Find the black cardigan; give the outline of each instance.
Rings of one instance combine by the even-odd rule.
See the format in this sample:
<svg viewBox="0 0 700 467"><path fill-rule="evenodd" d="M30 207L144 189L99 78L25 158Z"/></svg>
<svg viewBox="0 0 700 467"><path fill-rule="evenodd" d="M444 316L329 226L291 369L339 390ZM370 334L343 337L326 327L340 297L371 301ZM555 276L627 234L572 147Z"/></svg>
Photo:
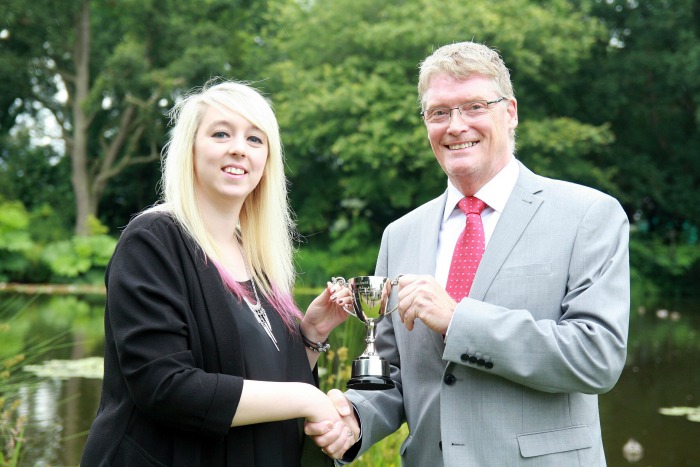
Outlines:
<svg viewBox="0 0 700 467"><path fill-rule="evenodd" d="M106 465L123 466L150 465L186 466L208 465L255 466L251 426L229 427L240 398L246 374L238 327L232 316L226 290L216 269L168 214L148 213L134 218L123 232L106 272L107 300L105 311L105 365L101 403L84 449L81 466ZM304 465L327 464L329 460L305 438ZM306 460L310 454L315 460Z"/></svg>

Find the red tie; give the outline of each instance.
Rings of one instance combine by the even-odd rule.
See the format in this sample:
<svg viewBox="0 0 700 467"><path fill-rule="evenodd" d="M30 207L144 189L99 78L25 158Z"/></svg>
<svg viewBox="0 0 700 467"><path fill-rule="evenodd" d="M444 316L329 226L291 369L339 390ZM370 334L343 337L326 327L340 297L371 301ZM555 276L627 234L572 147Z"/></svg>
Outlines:
<svg viewBox="0 0 700 467"><path fill-rule="evenodd" d="M446 286L446 290L451 297L458 302L468 295L481 258L485 249L484 231L480 214L487 205L477 197L465 197L458 202L458 206L466 215L466 225L455 246Z"/></svg>

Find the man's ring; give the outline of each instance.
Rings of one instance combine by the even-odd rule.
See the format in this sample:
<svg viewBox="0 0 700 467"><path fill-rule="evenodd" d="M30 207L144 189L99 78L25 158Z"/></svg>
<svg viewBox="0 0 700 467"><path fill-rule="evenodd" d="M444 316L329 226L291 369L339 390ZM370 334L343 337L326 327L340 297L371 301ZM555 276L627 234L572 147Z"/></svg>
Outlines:
<svg viewBox="0 0 700 467"><path fill-rule="evenodd" d="M349 437L353 437L352 429L351 431L350 429L347 436Z"/></svg>

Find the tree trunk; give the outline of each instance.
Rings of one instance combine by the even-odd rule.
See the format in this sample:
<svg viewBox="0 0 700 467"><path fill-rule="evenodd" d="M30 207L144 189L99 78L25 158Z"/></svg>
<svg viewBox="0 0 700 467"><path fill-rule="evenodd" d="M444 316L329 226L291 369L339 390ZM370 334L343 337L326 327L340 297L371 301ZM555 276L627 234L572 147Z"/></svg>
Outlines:
<svg viewBox="0 0 700 467"><path fill-rule="evenodd" d="M82 0L82 10L76 25L76 38L74 48L74 54L76 67L75 86L75 95L72 101L73 121L73 143L70 155L72 166L72 174L71 179L76 201L76 210L75 233L79 235L89 235L88 219L90 215L96 215L97 203L92 198L88 173L88 140L89 118L83 106L88 96L90 84L89 79L90 27L89 29L90 11L89 0Z"/></svg>

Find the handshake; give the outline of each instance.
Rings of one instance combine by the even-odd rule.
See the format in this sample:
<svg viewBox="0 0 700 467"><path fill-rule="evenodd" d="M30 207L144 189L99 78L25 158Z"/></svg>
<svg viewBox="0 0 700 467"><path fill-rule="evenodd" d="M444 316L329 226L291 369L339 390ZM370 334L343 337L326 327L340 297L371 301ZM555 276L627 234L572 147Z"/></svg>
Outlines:
<svg viewBox="0 0 700 467"><path fill-rule="evenodd" d="M341 459L346 451L359 441L360 433L359 422L356 417L352 405L342 392L337 389L331 389L327 396L323 394L324 402L316 405L313 416L306 419L304 431L322 450L325 454L334 459Z"/></svg>

